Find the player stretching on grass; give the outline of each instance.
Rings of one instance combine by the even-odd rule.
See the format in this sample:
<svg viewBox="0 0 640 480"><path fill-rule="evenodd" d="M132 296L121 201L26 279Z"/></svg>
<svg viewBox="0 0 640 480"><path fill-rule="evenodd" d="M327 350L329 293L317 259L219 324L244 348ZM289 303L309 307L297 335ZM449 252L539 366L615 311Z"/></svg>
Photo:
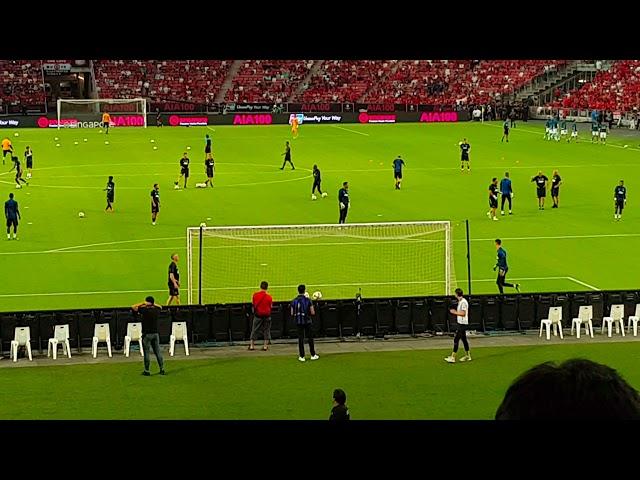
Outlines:
<svg viewBox="0 0 640 480"><path fill-rule="evenodd" d="M466 330L468 326L468 314L469 306L467 300L463 297L463 293L462 289L458 288L455 291L457 302L457 308L450 309L450 313L456 316L457 326L452 354L444 359L447 363L455 363L460 339L462 341L465 352L464 356L460 358L459 362L471 361L469 344L466 335Z"/></svg>
<svg viewBox="0 0 640 480"><path fill-rule="evenodd" d="M285 147L285 151L282 155L285 157L281 168L279 169L283 170L287 162L291 163L292 170L295 170L295 167L291 159L291 149L288 141L286 141Z"/></svg>
<svg viewBox="0 0 640 480"><path fill-rule="evenodd" d="M14 156L13 155L12 160L14 162L14 166L13 167L10 171L14 169L16 170L15 180L16 184L16 188L22 188L22 185L19 183L22 182L28 186L28 182L22 178L23 171L18 157Z"/></svg>
<svg viewBox="0 0 640 480"><path fill-rule="evenodd" d="M107 192L106 196L107 204L105 211L111 210L111 212L115 211L113 209L112 203L114 203L115 187L113 180L113 176L109 176L107 181L106 188L102 190Z"/></svg>
<svg viewBox="0 0 640 480"><path fill-rule="evenodd" d="M11 159L11 157L13 153L13 148L11 140L7 138L4 138L1 143L2 143L2 156L3 166L5 163L5 158L7 154L9 154Z"/></svg>
<svg viewBox="0 0 640 480"><path fill-rule="evenodd" d="M504 294L503 287L508 287L515 288L517 292L520 292L520 284L515 284L505 283L506 275L508 271L507 260L507 253L501 246L501 240L496 238L495 243L497 251L497 262L493 269L495 271L497 267L498 271L497 284L501 295Z"/></svg>

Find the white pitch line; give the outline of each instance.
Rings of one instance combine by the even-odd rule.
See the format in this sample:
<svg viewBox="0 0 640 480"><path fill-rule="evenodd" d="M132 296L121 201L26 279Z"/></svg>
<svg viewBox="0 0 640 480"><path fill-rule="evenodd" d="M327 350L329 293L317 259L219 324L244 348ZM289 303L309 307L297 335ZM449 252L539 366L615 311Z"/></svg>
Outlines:
<svg viewBox="0 0 640 480"><path fill-rule="evenodd" d="M640 236L640 233L625 233L621 234L599 234L577 235L544 236L516 237L502 237L502 240L518 241L521 240L546 240L569 239L607 238L624 237L636 237ZM496 239L492 237L493 238L471 238L470 242L485 241L493 241ZM466 239L454 239L455 242L466 242Z"/></svg>
<svg viewBox="0 0 640 480"><path fill-rule="evenodd" d="M75 249L97 246L112 245L119 244L140 242L169 240L184 239L184 236L178 237L167 237L144 239L127 240L112 242L103 242L91 244L82 245L66 247L46 251L43 253L52 253L65 251Z"/></svg>
<svg viewBox="0 0 640 480"><path fill-rule="evenodd" d="M215 133L215 129L209 126L207 126L208 129L214 131Z"/></svg>
<svg viewBox="0 0 640 480"><path fill-rule="evenodd" d="M335 125L330 125L334 128L335 128L347 131L361 135L366 136L370 136L369 134L361 132L347 128Z"/></svg>
<svg viewBox="0 0 640 480"><path fill-rule="evenodd" d="M569 279L577 283L587 287L593 290L599 291L600 289L591 285L581 281L572 277L566 277Z"/></svg>

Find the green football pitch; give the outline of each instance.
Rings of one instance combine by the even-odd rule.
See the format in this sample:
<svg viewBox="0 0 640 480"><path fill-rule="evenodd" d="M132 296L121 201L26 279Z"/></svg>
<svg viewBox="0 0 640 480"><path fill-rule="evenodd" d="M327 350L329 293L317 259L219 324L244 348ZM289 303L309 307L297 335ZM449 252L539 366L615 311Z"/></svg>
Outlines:
<svg viewBox="0 0 640 480"><path fill-rule="evenodd" d="M455 365L444 363L443 358L451 350L421 350L351 353L324 355L319 345L320 361L301 363L292 356L261 356L199 360L174 360L165 356L167 376L158 375L155 360L151 367L152 377L141 377L142 362L110 363L14 368L3 368L0 377L0 419L327 419L329 414L334 388L346 390L352 419L426 419L492 419L508 387L515 378L533 365L549 360L560 361L577 357L588 358L615 368L635 388L640 387L640 371L637 367L637 342L621 343L581 343L573 344L472 348L474 361Z"/></svg>
<svg viewBox="0 0 640 480"><path fill-rule="evenodd" d="M610 136L608 145L591 145L588 132L582 132L579 144L543 141L543 125L538 122L520 123L511 132L510 143L501 143L501 124L302 125L299 138L292 140L287 126L222 126L194 128L113 129L108 136L93 130L19 130L19 137L5 129L21 159L26 144L34 150L34 172L29 186L16 190L8 159L0 175L0 196L15 193L22 215L18 241L3 241L0 251L5 279L0 298L0 311L127 306L151 293L164 303L170 253L179 252L181 273L186 278L186 227L200 225L277 225L338 223L337 191L343 181L349 180L352 203L347 222L372 222L450 220L453 226L453 254L457 283L467 289L465 218L470 222L473 293L494 293L495 237L501 237L509 256L510 278L521 283L523 292L638 288L637 267L640 263L637 202L634 194L640 171L640 153L635 139ZM346 285L332 295L352 298L362 272L353 272L327 249L308 246L308 262L286 281L292 285L303 282L314 290L314 266L335 272L330 281ZM492 177L500 178L509 170L515 193L513 214L491 222L487 217L487 189ZM538 211L534 185L529 180L541 169L549 178L556 167L563 179L559 209L552 209L550 196L545 211ZM365 264L371 277L398 280L413 273L398 259L390 263L374 256ZM212 134L216 164L215 188L196 189L194 183L204 181L204 133ZM613 188L624 177L630 197L622 221L613 219ZM190 145L191 173L189 189L173 190L179 172L178 159ZM320 166L328 198L310 199L312 164ZM160 184L161 208L157 226L151 226L149 194L155 182ZM465 136L471 145L471 173L460 174L458 144ZM400 153L406 162L402 191L395 190L391 162ZM107 176L115 176L116 192L115 213L104 213ZM238 300L245 300L262 279L272 280L266 270L263 279L252 275L240 279L247 289L239 292ZM296 171L280 170L285 140L290 140ZM399 296L416 293L399 283L385 290L385 294ZM270 262L288 262L288 251L284 247L270 257ZM296 293L294 288L275 290L276 300L290 299ZM239 267L226 273L235 285L244 270ZM363 288L363 297L376 294Z"/></svg>

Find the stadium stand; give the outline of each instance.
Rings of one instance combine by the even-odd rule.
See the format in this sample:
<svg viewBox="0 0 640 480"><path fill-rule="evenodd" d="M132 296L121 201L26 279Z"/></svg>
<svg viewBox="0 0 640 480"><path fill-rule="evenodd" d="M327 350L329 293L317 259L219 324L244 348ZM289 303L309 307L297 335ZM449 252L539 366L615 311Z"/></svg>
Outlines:
<svg viewBox="0 0 640 480"><path fill-rule="evenodd" d="M4 105L21 105L26 106L38 104L43 104L45 100L45 95L42 72L42 60L0 60L0 112Z"/></svg>
<svg viewBox="0 0 640 480"><path fill-rule="evenodd" d="M273 102L277 103L286 102L294 90L305 77L313 65L313 61L307 60L246 60L234 78L232 86L226 94L225 101L244 103L254 103L258 102L267 103Z"/></svg>
<svg viewBox="0 0 640 480"><path fill-rule="evenodd" d="M176 99L199 103L212 103L226 76L232 61L216 60L187 60L171 61L149 60L95 60L94 65L99 98L116 98L147 97L167 99Z"/></svg>
<svg viewBox="0 0 640 480"><path fill-rule="evenodd" d="M565 94L564 97L552 102L550 106L555 107L573 108L582 109L591 108L602 110L631 111L640 104L640 60L622 60L614 63L609 71L600 71L592 81L584 84L581 88L573 90Z"/></svg>

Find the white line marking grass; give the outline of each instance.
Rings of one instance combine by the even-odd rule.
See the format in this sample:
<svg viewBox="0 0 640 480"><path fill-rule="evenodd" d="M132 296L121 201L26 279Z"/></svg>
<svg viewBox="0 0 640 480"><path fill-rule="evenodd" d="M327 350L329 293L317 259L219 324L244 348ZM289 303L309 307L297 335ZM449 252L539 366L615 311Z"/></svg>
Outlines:
<svg viewBox="0 0 640 480"><path fill-rule="evenodd" d="M334 128L339 129L346 131L365 136L371 136L367 133L365 133L351 129L335 125L330 125Z"/></svg>

